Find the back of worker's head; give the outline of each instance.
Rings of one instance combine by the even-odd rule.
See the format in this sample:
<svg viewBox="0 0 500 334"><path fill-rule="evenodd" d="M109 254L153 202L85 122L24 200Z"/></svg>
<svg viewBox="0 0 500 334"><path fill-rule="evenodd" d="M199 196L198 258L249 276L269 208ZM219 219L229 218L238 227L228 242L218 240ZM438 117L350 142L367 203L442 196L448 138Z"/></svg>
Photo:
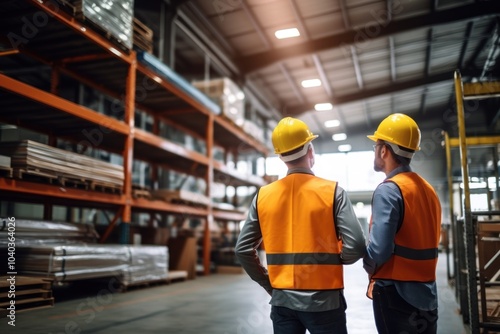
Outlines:
<svg viewBox="0 0 500 334"><path fill-rule="evenodd" d="M416 151L420 150L421 133L417 124L412 118L404 114L398 113L390 115L383 120L382 121L373 135L369 135L368 138L376 142L380 140L389 146L395 155L401 158L400 162L405 162L409 163Z"/></svg>
<svg viewBox="0 0 500 334"><path fill-rule="evenodd" d="M311 141L318 137L312 133L307 125L302 121L298 119L290 117L284 117L277 125L273 131L272 136L272 142L274 147L275 153L279 155L284 162L292 162L306 155L311 145Z"/></svg>

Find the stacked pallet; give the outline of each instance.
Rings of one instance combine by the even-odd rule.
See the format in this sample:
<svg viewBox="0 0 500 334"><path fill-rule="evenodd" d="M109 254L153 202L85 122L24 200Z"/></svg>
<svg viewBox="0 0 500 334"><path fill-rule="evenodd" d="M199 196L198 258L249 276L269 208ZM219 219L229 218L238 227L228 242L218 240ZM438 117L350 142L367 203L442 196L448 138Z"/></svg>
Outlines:
<svg viewBox="0 0 500 334"><path fill-rule="evenodd" d="M18 178L27 178L35 176L53 182L58 182L63 185L72 185L88 187L93 190L100 189L112 189L120 191L123 189L123 185L124 175L123 166L116 165L79 154L60 149L29 140L9 142L0 142L0 154L4 154L12 158L11 164L14 171L14 176Z"/></svg>
<svg viewBox="0 0 500 334"><path fill-rule="evenodd" d="M160 189L152 191L152 198L158 200L162 200L171 203L192 205L195 206L208 206L210 203L210 199L205 195L184 190L176 190Z"/></svg>
<svg viewBox="0 0 500 334"><path fill-rule="evenodd" d="M138 19L134 17L133 20L133 45L138 48L149 53L153 53L153 31Z"/></svg>
<svg viewBox="0 0 500 334"><path fill-rule="evenodd" d="M15 308L15 313L41 308L50 307L54 305L54 299L52 295L52 283L50 280L43 278L37 278L21 276L0 276L0 317L5 319L9 312L8 307L12 307L13 304Z"/></svg>

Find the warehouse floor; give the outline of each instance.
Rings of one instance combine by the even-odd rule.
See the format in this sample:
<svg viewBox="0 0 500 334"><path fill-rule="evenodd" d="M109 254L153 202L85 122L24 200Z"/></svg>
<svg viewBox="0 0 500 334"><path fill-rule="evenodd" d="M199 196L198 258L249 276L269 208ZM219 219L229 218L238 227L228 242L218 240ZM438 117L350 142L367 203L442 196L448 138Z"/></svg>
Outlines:
<svg viewBox="0 0 500 334"><path fill-rule="evenodd" d="M54 307L23 312L16 314L15 328L7 324L8 319L2 319L0 325L0 333L46 334L77 333L142 333L166 333L261 334L272 333L272 325L269 316L270 309L268 295L244 274L214 274L209 276L201 276L196 279L149 287L135 287L125 292L116 292L113 280L99 286L83 286L68 292L55 290L56 300ZM374 326L370 300L365 297L366 277L360 260L356 264L346 267L345 274L348 328L350 334L377 333ZM466 333L457 309L454 292L446 283L446 261L444 254L440 254L438 278L439 290L439 334L459 334Z"/></svg>

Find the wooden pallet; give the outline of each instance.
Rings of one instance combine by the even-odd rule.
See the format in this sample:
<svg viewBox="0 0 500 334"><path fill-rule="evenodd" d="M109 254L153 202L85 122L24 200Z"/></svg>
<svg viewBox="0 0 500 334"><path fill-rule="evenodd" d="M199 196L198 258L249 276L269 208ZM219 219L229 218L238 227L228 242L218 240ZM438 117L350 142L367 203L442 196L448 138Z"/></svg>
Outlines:
<svg viewBox="0 0 500 334"><path fill-rule="evenodd" d="M161 285L168 284L169 282L167 278L163 279L153 280L147 281L137 282L126 284L122 284L120 288L120 292L126 292L130 290L159 286Z"/></svg>
<svg viewBox="0 0 500 334"><path fill-rule="evenodd" d="M39 278L23 276L15 276L15 284L13 285L15 292L15 297L10 297L8 293L13 290L8 280L9 276L0 276L0 317L5 318L8 313L7 307L11 304L11 301L15 301L15 313L42 308L54 306L54 299L52 296L52 281L45 278Z"/></svg>
<svg viewBox="0 0 500 334"><path fill-rule="evenodd" d="M153 53L153 31L138 19L135 16L133 19L133 42L134 46L149 53Z"/></svg>
<svg viewBox="0 0 500 334"><path fill-rule="evenodd" d="M205 195L184 190L156 190L152 192L153 199L163 200L170 203L179 204L183 204L195 206L200 206L207 207L210 203L210 199Z"/></svg>
<svg viewBox="0 0 500 334"><path fill-rule="evenodd" d="M187 280L188 276L188 272L187 271L179 270L172 270L168 272L167 281L168 282L170 283L176 281L183 281Z"/></svg>
<svg viewBox="0 0 500 334"><path fill-rule="evenodd" d="M144 198L150 200L152 199L152 195L150 190L147 188L136 185L133 185L132 188L132 197L135 198Z"/></svg>

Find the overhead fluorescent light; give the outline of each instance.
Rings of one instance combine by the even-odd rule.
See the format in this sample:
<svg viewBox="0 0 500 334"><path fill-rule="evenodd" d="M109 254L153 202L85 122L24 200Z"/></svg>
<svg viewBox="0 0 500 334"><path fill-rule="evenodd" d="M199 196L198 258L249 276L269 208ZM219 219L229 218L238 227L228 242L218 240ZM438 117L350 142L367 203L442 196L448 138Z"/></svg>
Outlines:
<svg viewBox="0 0 500 334"><path fill-rule="evenodd" d="M321 86L321 80L319 79L309 79L307 80L303 80L301 83L302 87L307 88L316 87Z"/></svg>
<svg viewBox="0 0 500 334"><path fill-rule="evenodd" d="M347 139L347 135L344 133L336 133L338 134L333 134L332 137L333 141L342 141Z"/></svg>
<svg viewBox="0 0 500 334"><path fill-rule="evenodd" d="M319 103L314 106L314 107L316 111L322 111L331 110L333 109L333 105L330 103Z"/></svg>
<svg viewBox="0 0 500 334"><path fill-rule="evenodd" d="M347 152L351 151L352 147L351 145L347 144L343 145L339 145L338 147L338 150L341 152Z"/></svg>
<svg viewBox="0 0 500 334"><path fill-rule="evenodd" d="M340 121L335 119L331 120L329 120L324 122L325 127L327 128L338 127L340 125Z"/></svg>
<svg viewBox="0 0 500 334"><path fill-rule="evenodd" d="M275 33L276 38L280 39L284 39L289 38L296 37L300 36L300 33L297 28L291 28L287 29L277 30Z"/></svg>

